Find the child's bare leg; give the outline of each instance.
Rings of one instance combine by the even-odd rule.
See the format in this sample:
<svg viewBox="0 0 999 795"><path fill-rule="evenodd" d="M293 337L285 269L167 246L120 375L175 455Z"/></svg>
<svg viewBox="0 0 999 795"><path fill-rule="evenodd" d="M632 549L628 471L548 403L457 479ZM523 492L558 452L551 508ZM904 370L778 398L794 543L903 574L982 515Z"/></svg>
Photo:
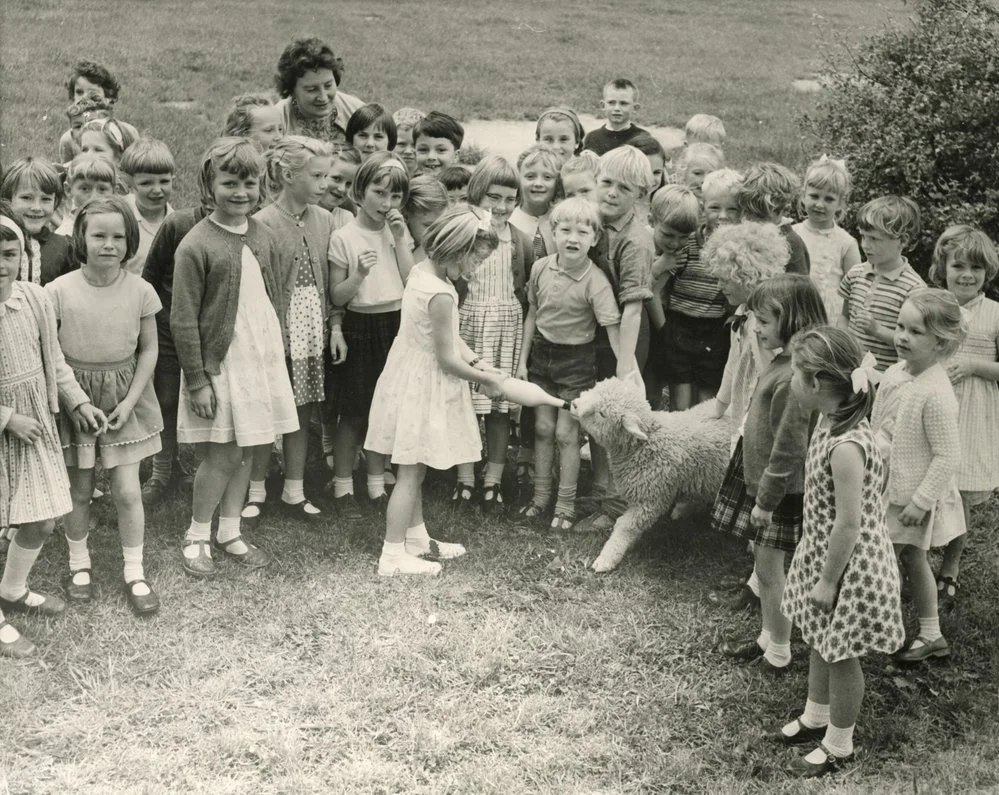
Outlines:
<svg viewBox="0 0 999 795"><path fill-rule="evenodd" d="M69 551L70 585L66 596L74 601L86 601L92 598L90 570L92 566L88 545L91 499L94 486L94 470L75 467L67 467L70 483L70 492L74 510L64 518L64 528ZM80 586L75 591L73 586Z"/></svg>
<svg viewBox="0 0 999 795"><path fill-rule="evenodd" d="M492 411L485 419L487 446L487 459L483 474L483 494L482 507L485 512L489 512L504 504L500 486L504 471L510 436L510 419L508 413Z"/></svg>
<svg viewBox="0 0 999 795"><path fill-rule="evenodd" d="M362 430L363 422L360 418L345 416L340 416L334 437L333 449L334 465L334 497L338 498L354 494L353 473L358 450L363 441Z"/></svg>
<svg viewBox="0 0 999 795"><path fill-rule="evenodd" d="M897 659L904 662L917 661L926 657L925 647L936 646L934 656L946 656L949 652L940 630L937 593L935 581L926 551L911 545L905 545L901 551L901 557L909 577L911 595L918 615L919 629L917 637L908 648L897 654Z"/></svg>
<svg viewBox="0 0 999 795"><path fill-rule="evenodd" d="M281 499L286 505L301 506L301 512L308 516L318 516L321 512L306 499L304 492L304 478L307 456L311 418L315 404L310 403L298 407L299 430L283 436L283 449L285 472L284 484Z"/></svg>
<svg viewBox="0 0 999 795"><path fill-rule="evenodd" d="M551 501L556 427L557 423L557 409L549 406L540 406L535 408L535 474L534 491L531 504L535 510L531 515L536 515L541 511L546 509Z"/></svg>
<svg viewBox="0 0 999 795"><path fill-rule="evenodd" d="M396 476L396 484L388 501L386 512L386 533L377 573L383 576L392 576L398 574L438 574L442 568L439 563L423 560L407 551L407 542L411 524L416 519L420 519L419 525L425 530L422 520L422 483L426 468L419 464L399 466Z"/></svg>
<svg viewBox="0 0 999 795"><path fill-rule="evenodd" d="M51 520L38 522L26 523L18 527L16 534L8 549L2 577L0 581L0 598L8 603L2 607L9 612L20 609L36 611L44 615L55 615L65 611L65 603L59 598L30 591L28 587L28 577L45 542L52 533L55 523Z"/></svg>
<svg viewBox="0 0 999 795"><path fill-rule="evenodd" d="M119 533L123 557L123 578L128 588L128 597L133 610L141 614L154 613L159 607L159 600L145 580L143 561L144 537L144 511L139 480L139 463L117 466L111 470L112 493L117 513Z"/></svg>
<svg viewBox="0 0 999 795"><path fill-rule="evenodd" d="M698 385L696 388L696 405L712 399L717 395L717 388L713 387L706 387Z"/></svg>
<svg viewBox="0 0 999 795"><path fill-rule="evenodd" d="M554 522L560 517L572 521L575 517L575 504L580 467L579 440L579 424L567 411L558 410L555 434L559 450L560 470ZM556 529L568 529L560 526Z"/></svg>
<svg viewBox="0 0 999 795"><path fill-rule="evenodd" d="M805 736L811 739L819 739L817 730L824 730L830 721L830 687L829 666L815 649L811 649L809 660L808 693L805 708L801 715L781 728L784 742L796 744L803 742L804 738L793 739L804 730L812 730Z"/></svg>
<svg viewBox="0 0 999 795"><path fill-rule="evenodd" d="M261 507L266 501L266 479L269 467L271 455L271 447L267 446L255 447L250 470L249 484L245 507L241 510L241 517L247 519L254 519L259 517L263 511Z"/></svg>
<svg viewBox="0 0 999 795"><path fill-rule="evenodd" d="M687 383L675 383L671 382L669 385L669 411L683 411L693 406L694 388L693 384Z"/></svg>
<svg viewBox="0 0 999 795"><path fill-rule="evenodd" d="M830 718L822 741L822 747L817 748L803 758L806 765L823 765L826 761L826 752L838 758L845 758L853 753L853 733L864 692L864 678L858 657L827 664Z"/></svg>
<svg viewBox="0 0 999 795"><path fill-rule="evenodd" d="M764 657L769 664L779 668L786 667L791 662L790 645L791 623L782 613L780 607L785 581L784 563L786 554L782 551L756 544L754 548L756 564L755 568L760 582L760 589L763 637L766 642L764 649Z"/></svg>
<svg viewBox="0 0 999 795"><path fill-rule="evenodd" d="M967 538L967 532L970 532L971 523L970 518L970 502L962 492L962 504L967 531L950 542L946 545L939 573L941 579L948 577L953 580L953 584L945 583L940 592L950 597L955 596L960 572L960 564ZM954 593L948 593L949 589L954 589Z"/></svg>
<svg viewBox="0 0 999 795"><path fill-rule="evenodd" d="M364 454L365 458L367 475L366 480L369 499L376 500L387 496L385 486L385 473L386 455L365 449Z"/></svg>

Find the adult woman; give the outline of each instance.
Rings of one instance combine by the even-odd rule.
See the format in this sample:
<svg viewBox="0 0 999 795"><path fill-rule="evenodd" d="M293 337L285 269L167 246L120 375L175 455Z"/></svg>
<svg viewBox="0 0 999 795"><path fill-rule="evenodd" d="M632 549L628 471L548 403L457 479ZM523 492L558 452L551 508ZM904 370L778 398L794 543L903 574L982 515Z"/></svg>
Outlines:
<svg viewBox="0 0 999 795"><path fill-rule="evenodd" d="M365 103L355 97L337 91L343 72L343 62L328 45L316 37L294 39L284 50L277 65L276 86L281 97L278 106L282 109L287 133L312 137L339 147L345 144L345 127L352 113Z"/></svg>

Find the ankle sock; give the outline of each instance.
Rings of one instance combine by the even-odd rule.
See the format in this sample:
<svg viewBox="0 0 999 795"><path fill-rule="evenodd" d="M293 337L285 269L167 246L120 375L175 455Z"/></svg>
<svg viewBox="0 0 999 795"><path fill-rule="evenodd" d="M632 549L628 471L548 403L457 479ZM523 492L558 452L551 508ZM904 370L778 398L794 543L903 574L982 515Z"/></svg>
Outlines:
<svg viewBox="0 0 999 795"><path fill-rule="evenodd" d="M211 533L211 522L198 522L192 518L191 523L185 535L184 540L183 554L186 559L194 559L198 557L202 547L199 545L194 545L189 542L195 542L210 541ZM210 558L211 552L209 546L207 553Z"/></svg>
<svg viewBox="0 0 999 795"><path fill-rule="evenodd" d="M153 456L152 465L152 472L149 479L164 483L169 483L172 478L172 453L161 451Z"/></svg>
<svg viewBox="0 0 999 795"><path fill-rule="evenodd" d="M577 487L575 484L567 486L559 484L556 497L555 512L571 516L575 516L575 504L577 492Z"/></svg>
<svg viewBox="0 0 999 795"><path fill-rule="evenodd" d="M457 466L457 479L459 483L474 487L475 479L474 465L470 463L464 463Z"/></svg>
<svg viewBox="0 0 999 795"><path fill-rule="evenodd" d="M804 711L799 719L804 726L808 728L817 728L829 725L830 715L830 708L829 704L820 704L807 698Z"/></svg>
<svg viewBox="0 0 999 795"><path fill-rule="evenodd" d="M126 584L137 580L145 580L142 560L143 556L143 545L134 547L122 547L124 565L123 570L124 580ZM147 596L150 592L149 587L143 582L132 587L132 592L137 596Z"/></svg>
<svg viewBox="0 0 999 795"><path fill-rule="evenodd" d="M546 508L551 501L553 484L551 475L547 473L536 472L535 477L533 495L532 500L533 504L539 507Z"/></svg>
<svg viewBox="0 0 999 795"><path fill-rule="evenodd" d="M266 501L266 482L263 480L257 481L250 479L247 500L249 502L257 502L262 503Z"/></svg>
<svg viewBox="0 0 999 795"><path fill-rule="evenodd" d="M235 517L220 517L216 536L218 543L222 544L230 541L240 535L240 516Z"/></svg>
<svg viewBox="0 0 999 795"><path fill-rule="evenodd" d="M854 749L852 738L855 726L854 725L844 728L835 727L831 722L826 726L826 733L822 742L826 749L835 756L842 758L850 755Z"/></svg>
<svg viewBox="0 0 999 795"><path fill-rule="evenodd" d="M19 545L16 539L10 543L7 553L6 562L0 584L0 596L12 600L19 599L28 590L27 581L30 572L41 551L41 545L34 549L27 549Z"/></svg>
<svg viewBox="0 0 999 795"><path fill-rule="evenodd" d="M405 542L391 543L393 542L383 541L382 557L388 559L396 559L406 554L406 546Z"/></svg>
<svg viewBox="0 0 999 795"><path fill-rule="evenodd" d="M367 474L367 490L369 499L376 499L386 494L384 473L373 475Z"/></svg>
<svg viewBox="0 0 999 795"><path fill-rule="evenodd" d="M764 657L768 662L775 667L783 668L790 664L791 660L790 646L790 642L780 643L776 643L771 639L765 650Z"/></svg>
<svg viewBox="0 0 999 795"><path fill-rule="evenodd" d="M497 485L501 483L505 465L502 463L487 462L485 466L483 477L484 486Z"/></svg>
<svg viewBox="0 0 999 795"><path fill-rule="evenodd" d="M925 618L921 617L918 619L919 625L919 630L918 637L927 642L932 642L940 638L942 635L940 628L939 616L935 616L931 618Z"/></svg>
<svg viewBox="0 0 999 795"><path fill-rule="evenodd" d="M88 543L89 535L85 535L81 540L73 540L67 536L67 543L69 551L69 568L71 572L92 568L91 558L89 554Z"/></svg>
<svg viewBox="0 0 999 795"><path fill-rule="evenodd" d="M756 597L760 597L760 584L757 573L754 566L754 568L746 584Z"/></svg>
<svg viewBox="0 0 999 795"><path fill-rule="evenodd" d="M762 629L756 641L757 645L759 645L761 649L765 652L771 642L770 637L770 631L768 630Z"/></svg>
<svg viewBox="0 0 999 795"><path fill-rule="evenodd" d="M304 480L300 479L296 480L285 478L281 499L284 503L292 505L297 505L305 500L304 489ZM252 481L251 483L251 491L252 489Z"/></svg>
<svg viewBox="0 0 999 795"><path fill-rule="evenodd" d="M407 529L406 534L406 542L429 542L430 538L424 521L420 523L420 524Z"/></svg>
<svg viewBox="0 0 999 795"><path fill-rule="evenodd" d="M333 494L335 499L354 494L354 481L352 476L346 477L337 477L333 478Z"/></svg>

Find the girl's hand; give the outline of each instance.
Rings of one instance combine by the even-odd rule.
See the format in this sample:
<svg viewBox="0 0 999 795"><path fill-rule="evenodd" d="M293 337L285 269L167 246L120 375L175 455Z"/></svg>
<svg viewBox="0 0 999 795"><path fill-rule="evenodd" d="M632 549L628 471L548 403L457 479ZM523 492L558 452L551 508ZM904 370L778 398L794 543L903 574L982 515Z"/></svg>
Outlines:
<svg viewBox="0 0 999 795"><path fill-rule="evenodd" d="M758 505L754 505L750 518L750 523L753 528L757 530L762 530L766 528L771 524L773 512L761 509Z"/></svg>
<svg viewBox="0 0 999 795"><path fill-rule="evenodd" d="M393 209L386 214L385 219L394 238L398 240L403 239L407 231L407 226L403 215L398 209Z"/></svg>
<svg viewBox="0 0 999 795"><path fill-rule="evenodd" d="M824 612L830 612L833 610L837 595L838 590L835 583L828 583L824 580L820 579L809 593L808 600L819 609Z"/></svg>
<svg viewBox="0 0 999 795"><path fill-rule="evenodd" d="M956 384L968 378L976 375L973 364L967 361L959 361L948 364L946 370L952 384Z"/></svg>
<svg viewBox="0 0 999 795"><path fill-rule="evenodd" d="M330 345L332 360L332 364L340 364L344 362L347 356L347 346L345 338L340 327L333 327L330 333Z"/></svg>
<svg viewBox="0 0 999 795"><path fill-rule="evenodd" d="M94 406L90 403L84 403L74 409L72 413L74 425L79 432L88 432L98 436L102 434L107 430L108 424L108 420L104 412Z"/></svg>
<svg viewBox="0 0 999 795"><path fill-rule="evenodd" d="M367 250L358 255L357 271L362 278L366 277L377 263L378 259L377 253L372 250Z"/></svg>
<svg viewBox="0 0 999 795"><path fill-rule="evenodd" d="M117 431L126 424L132 413L134 406L127 401L120 402L107 418L107 430Z"/></svg>
<svg viewBox="0 0 999 795"><path fill-rule="evenodd" d="M32 417L26 415L14 413L10 418L5 429L9 432L16 438L28 445L33 445L41 438L43 431L43 426L39 421Z"/></svg>
<svg viewBox="0 0 999 795"><path fill-rule="evenodd" d="M216 399L212 385L210 383L190 393L191 406L196 416L202 419L209 420L214 418L216 407Z"/></svg>
<svg viewBox="0 0 999 795"><path fill-rule="evenodd" d="M899 520L903 526L920 526L925 520L928 512L922 509L910 502L901 512L899 516Z"/></svg>
<svg viewBox="0 0 999 795"><path fill-rule="evenodd" d="M504 395L501 385L503 380L505 380L505 376L489 374L487 379L484 379L480 384L479 391L492 400L502 399Z"/></svg>

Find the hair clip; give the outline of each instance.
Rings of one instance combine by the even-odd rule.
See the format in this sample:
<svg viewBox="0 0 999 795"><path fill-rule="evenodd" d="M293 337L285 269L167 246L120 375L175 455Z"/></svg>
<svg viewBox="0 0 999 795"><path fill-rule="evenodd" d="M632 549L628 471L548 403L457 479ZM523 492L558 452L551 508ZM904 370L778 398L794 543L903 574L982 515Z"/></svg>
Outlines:
<svg viewBox="0 0 999 795"><path fill-rule="evenodd" d="M405 165L399 160L394 157L386 159L381 165L380 168L396 168L400 169L408 174L408 171Z"/></svg>
<svg viewBox="0 0 999 795"><path fill-rule="evenodd" d="M876 369L877 361L872 353L869 351L864 354L859 367L855 368L851 373L851 381L854 393L867 393L871 384L877 385L881 379L881 375Z"/></svg>

